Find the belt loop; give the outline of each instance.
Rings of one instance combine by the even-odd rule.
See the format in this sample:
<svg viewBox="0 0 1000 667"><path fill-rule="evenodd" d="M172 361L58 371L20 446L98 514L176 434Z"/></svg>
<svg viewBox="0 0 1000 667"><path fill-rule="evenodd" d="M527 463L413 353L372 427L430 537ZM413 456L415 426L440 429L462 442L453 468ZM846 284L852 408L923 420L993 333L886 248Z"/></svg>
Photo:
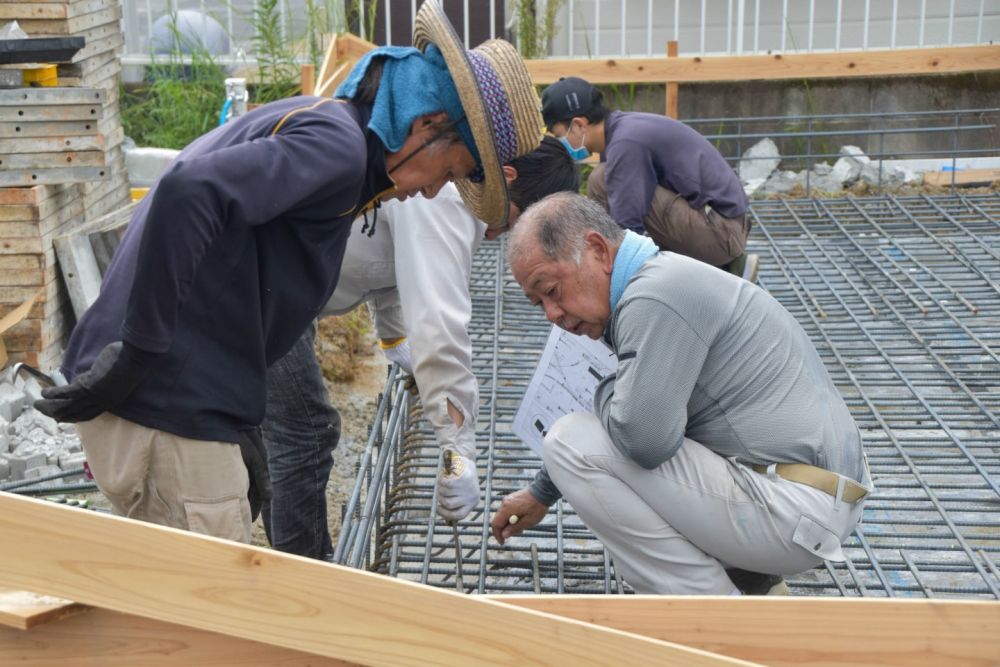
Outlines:
<svg viewBox="0 0 1000 667"><path fill-rule="evenodd" d="M767 478L774 480L778 478L777 472L776 467L777 469L777 463L772 463L767 466L766 472Z"/></svg>
<svg viewBox="0 0 1000 667"><path fill-rule="evenodd" d="M843 501L846 487L846 478L841 475L837 475L837 490L835 500L839 502Z"/></svg>

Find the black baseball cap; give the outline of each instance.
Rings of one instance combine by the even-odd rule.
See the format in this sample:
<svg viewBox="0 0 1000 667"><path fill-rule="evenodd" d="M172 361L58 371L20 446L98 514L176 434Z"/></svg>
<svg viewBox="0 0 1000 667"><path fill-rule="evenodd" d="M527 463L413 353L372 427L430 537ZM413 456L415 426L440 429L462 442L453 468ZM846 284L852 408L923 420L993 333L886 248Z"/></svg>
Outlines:
<svg viewBox="0 0 1000 667"><path fill-rule="evenodd" d="M551 128L555 123L579 116L585 116L590 110L593 104L593 97L594 87L586 80L576 77L563 77L545 89L542 94L542 113L544 122L547 128Z"/></svg>

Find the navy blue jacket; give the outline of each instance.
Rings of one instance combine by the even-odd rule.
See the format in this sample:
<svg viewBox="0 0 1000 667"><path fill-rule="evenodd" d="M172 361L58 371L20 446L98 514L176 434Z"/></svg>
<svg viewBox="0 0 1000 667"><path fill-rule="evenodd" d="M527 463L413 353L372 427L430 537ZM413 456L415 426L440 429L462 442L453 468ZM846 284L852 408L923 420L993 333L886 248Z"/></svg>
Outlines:
<svg viewBox="0 0 1000 667"><path fill-rule="evenodd" d="M189 438L235 442L238 431L257 425L263 420L266 394L265 369L289 350L334 292L352 220L383 191L394 188L385 170L384 145L366 127L371 109L321 98L297 97L268 104L207 134L184 149L137 208L125 236L103 280L100 296L74 329L62 366L68 378L88 369L102 348L119 339L154 355L149 375L113 413L136 423Z"/></svg>

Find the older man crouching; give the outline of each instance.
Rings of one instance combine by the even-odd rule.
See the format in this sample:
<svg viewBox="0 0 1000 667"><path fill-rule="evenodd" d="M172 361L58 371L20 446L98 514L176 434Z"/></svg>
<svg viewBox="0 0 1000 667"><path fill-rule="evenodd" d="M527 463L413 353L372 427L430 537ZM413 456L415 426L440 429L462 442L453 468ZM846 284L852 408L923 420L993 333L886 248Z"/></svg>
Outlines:
<svg viewBox="0 0 1000 667"><path fill-rule="evenodd" d="M514 276L531 302L542 307L549 320L569 332L604 340L618 356L617 372L601 380L595 395L594 414L575 413L562 417L544 439L544 465L530 486L505 497L491 524L498 542L537 524L557 498L564 496L612 554L618 569L638 593L729 594L772 591L785 586L779 577L805 571L826 560L844 561L841 545L861 518L864 497L872 490L858 429L805 331L777 301L755 286L690 258L658 250L651 240L620 228L599 206L576 194L557 194L529 207L512 234L508 256Z"/></svg>

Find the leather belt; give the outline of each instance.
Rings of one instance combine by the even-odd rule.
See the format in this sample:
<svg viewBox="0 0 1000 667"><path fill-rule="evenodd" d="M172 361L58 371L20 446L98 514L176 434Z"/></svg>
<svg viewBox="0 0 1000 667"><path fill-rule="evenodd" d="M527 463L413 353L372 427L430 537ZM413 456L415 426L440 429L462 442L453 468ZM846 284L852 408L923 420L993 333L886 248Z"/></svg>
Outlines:
<svg viewBox="0 0 1000 667"><path fill-rule="evenodd" d="M842 477L834 473L811 465L794 463L777 463L775 467L775 473L780 477L788 481L803 484L824 492L836 499L839 482ZM843 477L845 484L842 499L849 504L853 504L865 497L868 493L868 489L850 479ZM755 464L751 466L755 472L766 474L769 466L761 464Z"/></svg>

